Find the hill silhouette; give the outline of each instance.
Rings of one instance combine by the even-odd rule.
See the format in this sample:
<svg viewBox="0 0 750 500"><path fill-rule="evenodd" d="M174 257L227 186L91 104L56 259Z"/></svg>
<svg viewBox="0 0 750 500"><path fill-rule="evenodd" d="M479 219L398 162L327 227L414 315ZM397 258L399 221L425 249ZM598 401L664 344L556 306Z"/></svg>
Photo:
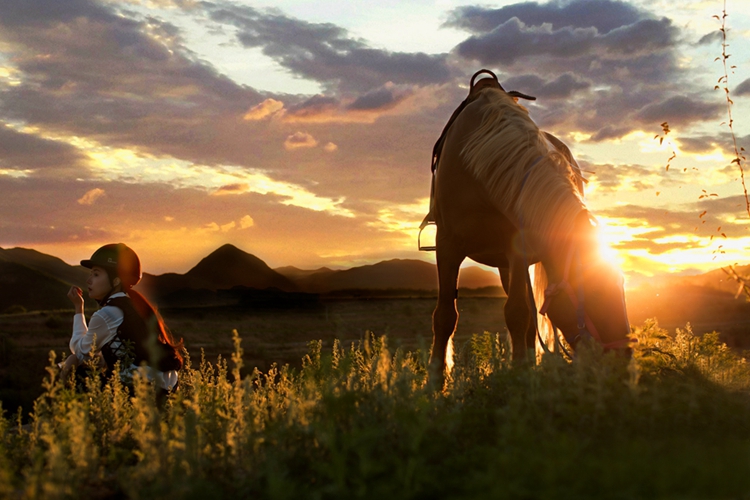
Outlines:
<svg viewBox="0 0 750 500"><path fill-rule="evenodd" d="M289 293L298 291L297 285L288 278L270 268L263 260L230 244L226 244L205 257L185 274L169 273L158 275L144 274L141 282L136 288L158 303L162 302L172 304L177 303L182 295L189 303L195 303L195 296L205 297L207 304L224 303L214 292L239 287L250 288L259 290L274 289ZM196 296L198 289L203 291Z"/></svg>
<svg viewBox="0 0 750 500"><path fill-rule="evenodd" d="M225 244L207 256L184 275L189 278L191 283L207 285L208 289L226 289L236 286L241 286L259 289L274 288L289 292L297 291L298 287L288 278L273 270L261 259L230 244Z"/></svg>
<svg viewBox="0 0 750 500"><path fill-rule="evenodd" d="M73 308L66 296L71 284L85 289L89 271L81 266L71 266L60 259L31 249L20 248L4 249L0 248L0 312L4 312L13 306L20 306L27 310L47 310ZM95 307L95 302L84 295L87 307Z"/></svg>
<svg viewBox="0 0 750 500"><path fill-rule="evenodd" d="M325 268L306 270L288 266L272 269L261 259L228 243L210 253L186 273L144 274L141 283L136 288L161 305L177 307L184 299L184 306L190 307L263 302L267 300L280 301L287 297L293 302L292 294L324 294L345 290L358 290L358 297L379 291L417 290L426 294L437 289L437 274L434 264L415 259L397 259L341 270ZM60 259L34 250L21 248L0 249L0 313L13 305L20 305L28 310L41 309L71 308L65 294L70 285L84 286L88 271L80 266L71 266ZM698 321L705 320L705 314L695 315L694 311L715 311L721 309L735 316L744 312L743 306L734 303L732 296L737 290L737 283L719 269L701 275L691 276L667 277L659 288L647 287L628 292L628 304L631 315L641 318L656 316L669 322L675 311L675 319L687 314ZM460 271L459 287L479 292L488 287L494 287L493 294L498 292L500 283L497 274L475 266L468 266ZM750 266L737 266L740 274L750 274ZM250 290L269 290L265 295ZM87 307L94 307L94 303L87 298ZM299 296L299 300L308 301L309 297Z"/></svg>
<svg viewBox="0 0 750 500"><path fill-rule="evenodd" d="M12 306L20 306L27 310L54 309L72 308L71 304L66 295L70 287L70 284L18 263L2 260L0 264L0 312L8 311Z"/></svg>
<svg viewBox="0 0 750 500"><path fill-rule="evenodd" d="M370 265L359 266L344 270L334 270L323 268L311 271L306 271L290 266L275 269L295 281L301 290L314 293L324 293L340 290L355 289L366 290L401 289L424 290L437 290L437 273L435 265L424 261L411 259L394 259ZM499 278L496 274L474 266L461 269L458 285L463 288L481 288L500 285Z"/></svg>
<svg viewBox="0 0 750 500"><path fill-rule="evenodd" d="M722 291L727 293L736 294L739 286L738 282L729 276L721 269L717 269L703 274L694 276L676 277L669 280L679 285L702 287ZM736 266L735 271L741 276L750 276L750 264L743 266Z"/></svg>
<svg viewBox="0 0 750 500"><path fill-rule="evenodd" d="M59 258L42 253L32 249L16 247L9 249L0 249L0 260L3 260L20 264L40 272L63 282L78 286L83 288L87 279L89 274L89 270L81 266L71 266Z"/></svg>

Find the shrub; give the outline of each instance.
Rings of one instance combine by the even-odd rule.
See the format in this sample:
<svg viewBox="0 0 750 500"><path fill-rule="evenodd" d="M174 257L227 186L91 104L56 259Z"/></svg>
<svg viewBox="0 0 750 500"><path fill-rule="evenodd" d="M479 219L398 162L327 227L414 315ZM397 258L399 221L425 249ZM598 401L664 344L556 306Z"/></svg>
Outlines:
<svg viewBox="0 0 750 500"><path fill-rule="evenodd" d="M203 495L275 498L412 498L416 497L577 498L737 498L745 495L749 485L746 456L750 439L750 372L746 363L719 342L717 333L694 338L688 327L671 337L653 321L634 331L637 342L632 360L603 353L595 345L581 351L573 362L547 354L536 367L511 364L505 338L487 333L476 335L459 350L452 377L444 391L431 391L426 383L427 353L389 349L386 337L368 337L347 347L336 341L327 353L320 342L312 342L299 370L279 366L241 378L242 352L237 332L231 364L220 358L214 365L202 357L197 368L188 358L177 389L163 410L157 409L152 388L143 378L136 378L132 393L115 378L102 384L89 380L85 393L59 381L52 355L43 395L36 402L28 426L3 416L0 420L0 493L31 497L88 497L179 498Z"/></svg>

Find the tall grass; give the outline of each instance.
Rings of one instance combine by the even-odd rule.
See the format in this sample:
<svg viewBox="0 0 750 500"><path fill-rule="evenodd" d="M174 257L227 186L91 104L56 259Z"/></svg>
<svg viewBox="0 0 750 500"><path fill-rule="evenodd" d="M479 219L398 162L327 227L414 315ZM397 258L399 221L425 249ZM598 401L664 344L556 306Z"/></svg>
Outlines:
<svg viewBox="0 0 750 500"><path fill-rule="evenodd" d="M242 351L237 333L231 364L220 358L214 365L203 358L197 368L189 364L182 372L180 386L161 410L156 406L152 387L136 377L132 394L114 378L103 386L90 380L85 393L59 381L52 358L42 396L36 401L29 424L22 426L20 415L0 417L0 497L21 498L197 498L241 495L250 498L746 498L750 489L750 371L746 362L719 343L717 333L696 337L687 329L671 336L652 321L634 332L639 341L630 360L586 347L573 363L548 355L537 366L518 366L510 363L505 338L489 333L477 335L459 349L451 380L443 391L432 391L426 382L427 353L389 349L386 337L369 337L348 347L337 343L324 351L320 342L312 342L300 370L279 366L241 378Z"/></svg>

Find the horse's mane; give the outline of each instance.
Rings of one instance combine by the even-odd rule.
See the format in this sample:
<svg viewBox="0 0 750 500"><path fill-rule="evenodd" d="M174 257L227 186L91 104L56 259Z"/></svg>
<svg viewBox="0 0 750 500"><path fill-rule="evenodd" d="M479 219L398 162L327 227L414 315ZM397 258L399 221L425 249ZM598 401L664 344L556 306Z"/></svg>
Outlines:
<svg viewBox="0 0 750 500"><path fill-rule="evenodd" d="M531 254L539 256L570 233L576 216L584 206L577 187L576 172L562 155L548 144L543 134L529 116L528 111L503 91L494 89L482 90L476 101L481 104L482 122L468 138L462 153L466 167L487 189L494 204L523 230L526 249Z"/></svg>

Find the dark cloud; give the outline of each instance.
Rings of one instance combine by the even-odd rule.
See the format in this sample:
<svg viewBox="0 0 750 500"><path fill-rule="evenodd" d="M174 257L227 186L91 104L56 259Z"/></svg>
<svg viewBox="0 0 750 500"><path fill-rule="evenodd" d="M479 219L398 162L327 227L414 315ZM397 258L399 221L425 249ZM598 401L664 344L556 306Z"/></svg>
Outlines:
<svg viewBox="0 0 750 500"><path fill-rule="evenodd" d="M592 142L599 142L612 139L616 139L622 137L626 135L632 131L632 127L626 126L624 127L622 126L607 125L597 131L592 136L589 140Z"/></svg>
<svg viewBox="0 0 750 500"><path fill-rule="evenodd" d="M517 90L534 96L540 98L556 99L567 98L578 91L587 89L591 87L591 83L571 73L564 73L553 80L547 81L536 75L523 75L509 78L503 81L503 86L508 90Z"/></svg>
<svg viewBox="0 0 750 500"><path fill-rule="evenodd" d="M721 32L717 30L711 32L702 36L697 43L697 45L705 45L718 44L722 42L723 36Z"/></svg>
<svg viewBox="0 0 750 500"><path fill-rule="evenodd" d="M719 133L715 135L678 136L674 138L679 145L681 150L690 153L704 154L713 152L718 148L725 151L730 151L733 147L731 135L728 133ZM737 137L738 144L748 144L750 141L750 136Z"/></svg>
<svg viewBox="0 0 750 500"><path fill-rule="evenodd" d="M608 0L579 0L577 1L551 1L543 4L534 2L523 2L494 9L478 6L468 6L460 7L451 12L445 25L466 30L475 33L487 33L515 17L528 26L540 26L544 24L550 24L554 30L565 27L582 28L595 27L599 33L607 33L620 27L632 24L650 15L625 2Z"/></svg>
<svg viewBox="0 0 750 500"><path fill-rule="evenodd" d="M380 88L362 95L349 105L348 108L352 110L370 110L393 106L398 101L391 90L386 88Z"/></svg>
<svg viewBox="0 0 750 500"><path fill-rule="evenodd" d="M741 82L733 91L733 95L738 96L746 95L750 94L750 77Z"/></svg>
<svg viewBox="0 0 750 500"><path fill-rule="evenodd" d="M676 91L697 96L697 86L690 81L686 69L679 65L679 50L685 39L681 29L669 19L622 1L596 0L555 0L545 3L522 2L497 9L475 6L458 8L451 13L447 25L469 31L470 35L455 47L454 52L459 57L502 68L501 80L508 86L538 97L537 103L529 106L539 126L559 131L574 130L591 134L591 141L604 141L620 138L643 127L644 121L636 113L650 103L668 100ZM709 114L696 97L690 108L695 114L695 119ZM680 116L675 109L669 115L684 123L694 120L693 116Z"/></svg>
<svg viewBox="0 0 750 500"><path fill-rule="evenodd" d="M710 103L702 101L683 95L679 95L659 102L653 102L643 107L635 113L634 117L642 123L660 123L666 121L673 125L679 124L686 125L698 121L714 119L720 115L723 111L722 105L715 103Z"/></svg>
<svg viewBox="0 0 750 500"><path fill-rule="evenodd" d="M130 148L161 156L167 155L213 165L234 154L244 162L262 138L248 132L255 125L236 122L248 109L264 100L265 96L249 88L237 84L195 56L184 47L177 28L158 19L126 17L135 14L116 11L112 4L100 5L77 1L73 6L74 20L54 7L45 13L46 22L31 29L9 23L0 32L0 38L17 72L20 84L0 86L0 114L7 120L31 124L56 135L86 137L107 146ZM13 5L14 16L21 19L32 18L42 5L34 2L15 1Z"/></svg>
<svg viewBox="0 0 750 500"><path fill-rule="evenodd" d="M657 19L644 19L627 26L622 26L602 35L594 26L585 28L566 26L554 30L550 25L528 26L517 18L512 18L486 34L474 35L462 42L456 47L457 53L463 57L479 61L485 64L512 64L518 60L538 56L547 56L564 59L576 58L585 55L603 55L615 59L666 49L675 45L677 30L667 18Z"/></svg>
<svg viewBox="0 0 750 500"><path fill-rule="evenodd" d="M364 41L352 38L346 30L330 23L311 23L288 17L278 11L262 11L246 6L226 4L206 4L212 21L233 25L238 29L236 37L244 47L261 48L262 52L298 76L321 82L327 87L347 90L366 91L389 82L422 85L447 82L451 76L445 54L405 53L370 48Z"/></svg>
<svg viewBox="0 0 750 500"><path fill-rule="evenodd" d="M0 0L0 11L2 15L0 19L0 25L12 27L24 26L29 27L38 27L59 22L69 22L80 17L85 17L102 21L112 21L114 16L111 12L103 8L98 3L88 0L66 0L62 2L54 0L26 0L22 1L12 0Z"/></svg>
<svg viewBox="0 0 750 500"><path fill-rule="evenodd" d="M288 108L288 112L296 116L300 116L313 115L336 109L340 106L340 102L338 98L317 94L299 103L293 105Z"/></svg>
<svg viewBox="0 0 750 500"><path fill-rule="evenodd" d="M654 187L653 182L647 178L653 174L653 169L639 165L622 165L602 164L594 165L580 160L581 168L586 171L595 172L592 174L586 174L588 178L597 184L597 190L604 192L615 192L624 188L639 191L650 189Z"/></svg>
<svg viewBox="0 0 750 500"><path fill-rule="evenodd" d="M80 175L86 172L86 157L76 148L66 143L42 138L36 135L17 131L9 127L0 125L0 168L19 170L53 170L58 169L70 173L71 168L77 170Z"/></svg>

